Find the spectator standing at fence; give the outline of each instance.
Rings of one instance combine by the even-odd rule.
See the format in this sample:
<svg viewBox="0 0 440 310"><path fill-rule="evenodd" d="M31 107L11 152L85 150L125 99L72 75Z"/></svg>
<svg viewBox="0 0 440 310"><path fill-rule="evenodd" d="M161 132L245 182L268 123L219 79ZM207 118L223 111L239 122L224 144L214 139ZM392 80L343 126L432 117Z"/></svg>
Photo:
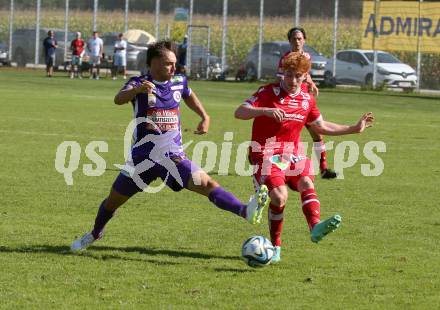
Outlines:
<svg viewBox="0 0 440 310"><path fill-rule="evenodd" d="M120 33L114 45L114 51L113 72L113 80L117 80L117 73L122 69L123 73L123 77L124 81L127 77L126 66L126 57L127 45L127 41L123 39L123 35L124 34Z"/></svg>
<svg viewBox="0 0 440 310"><path fill-rule="evenodd" d="M177 64L176 69L177 73L186 74L186 64L187 46L188 48L187 41L187 35L185 35L182 43L178 45L177 56Z"/></svg>
<svg viewBox="0 0 440 310"><path fill-rule="evenodd" d="M90 76L91 80L93 78L98 80L100 77L100 69L101 59L103 55L103 40L99 37L99 33L96 31L93 32L93 37L89 40L87 46L90 53L90 60L89 58L90 66Z"/></svg>
<svg viewBox="0 0 440 310"><path fill-rule="evenodd" d="M51 30L48 31L48 36L44 39L43 44L45 54L45 58L46 68L47 77L52 77L53 75L53 67L55 63L55 55L57 46L57 42L55 38L54 37L54 32Z"/></svg>
<svg viewBox="0 0 440 310"><path fill-rule="evenodd" d="M72 58L71 65L70 78L72 79L75 77L82 79L81 72L82 58L85 52L85 43L81 36L81 32L77 32L76 34L76 38L71 42Z"/></svg>

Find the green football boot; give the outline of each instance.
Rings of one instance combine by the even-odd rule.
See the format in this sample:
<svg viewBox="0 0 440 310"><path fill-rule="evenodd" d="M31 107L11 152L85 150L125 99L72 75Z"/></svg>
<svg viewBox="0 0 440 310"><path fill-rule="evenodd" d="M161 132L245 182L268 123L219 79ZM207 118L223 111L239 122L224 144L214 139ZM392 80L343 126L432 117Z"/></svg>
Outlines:
<svg viewBox="0 0 440 310"><path fill-rule="evenodd" d="M276 264L280 262L281 258L281 247L279 246L274 246L274 254L271 259L271 264Z"/></svg>
<svg viewBox="0 0 440 310"><path fill-rule="evenodd" d="M323 221L322 221L315 225L311 231L311 238L312 242L318 243L320 241L328 234L336 230L340 225L342 219L340 215L338 214L337 214L333 216Z"/></svg>

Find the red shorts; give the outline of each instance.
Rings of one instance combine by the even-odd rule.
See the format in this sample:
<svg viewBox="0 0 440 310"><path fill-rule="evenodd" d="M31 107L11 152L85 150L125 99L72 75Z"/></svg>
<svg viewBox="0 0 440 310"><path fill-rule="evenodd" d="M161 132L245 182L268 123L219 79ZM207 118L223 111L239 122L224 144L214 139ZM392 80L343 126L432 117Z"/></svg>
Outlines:
<svg viewBox="0 0 440 310"><path fill-rule="evenodd" d="M269 191L279 186L286 185L291 189L295 191L299 191L297 185L300 178L307 176L314 182L314 177L313 164L311 160L307 158L305 158L295 163L282 161L278 162L270 161L264 162L263 159L252 162L256 167L256 171L253 176L257 186L264 184L268 187Z"/></svg>

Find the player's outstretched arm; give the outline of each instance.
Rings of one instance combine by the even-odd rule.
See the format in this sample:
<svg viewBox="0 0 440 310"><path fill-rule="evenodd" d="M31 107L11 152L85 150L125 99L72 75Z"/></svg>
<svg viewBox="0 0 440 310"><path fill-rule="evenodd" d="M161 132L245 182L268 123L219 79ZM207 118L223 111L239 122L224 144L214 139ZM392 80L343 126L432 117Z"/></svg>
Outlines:
<svg viewBox="0 0 440 310"><path fill-rule="evenodd" d="M321 118L318 119L310 124L313 129L318 133L324 135L328 135L333 136L350 134L359 133L363 132L366 128L368 128L372 126L374 122L374 116L372 112L367 112L369 113L365 113L355 125L343 125L325 121Z"/></svg>
<svg viewBox="0 0 440 310"><path fill-rule="evenodd" d="M235 114L235 118L243 120L249 120L260 116L264 116L268 117L273 118L278 122L284 121L283 120L285 115L283 109L273 108L254 107L248 104L242 104L236 109Z"/></svg>
<svg viewBox="0 0 440 310"><path fill-rule="evenodd" d="M208 114L206 112L203 105L198 98L194 92L192 91L189 97L185 98L184 101L187 106L193 111L201 117L201 120L198 125L194 133L197 134L201 135L207 133L209 129L210 122L210 118Z"/></svg>
<svg viewBox="0 0 440 310"><path fill-rule="evenodd" d="M116 95L114 99L114 103L118 105L121 105L129 102L134 99L134 97L138 94L142 93L146 93L151 94L155 86L154 84L150 82L145 80L142 84L136 87L132 86L130 86L119 91Z"/></svg>

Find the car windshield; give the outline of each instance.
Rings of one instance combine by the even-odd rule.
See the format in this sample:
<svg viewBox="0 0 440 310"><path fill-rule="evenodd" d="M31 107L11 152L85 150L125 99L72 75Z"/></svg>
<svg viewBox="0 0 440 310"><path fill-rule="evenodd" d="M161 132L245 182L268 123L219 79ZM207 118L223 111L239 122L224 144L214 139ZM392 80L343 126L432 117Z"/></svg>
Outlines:
<svg viewBox="0 0 440 310"><path fill-rule="evenodd" d="M58 31L56 32L55 33L55 39L60 42L64 42L65 35L64 31ZM76 34L73 32L68 32L68 34L67 41L71 41L76 38Z"/></svg>
<svg viewBox="0 0 440 310"><path fill-rule="evenodd" d="M290 44L285 44L281 45L281 47L283 55L286 53L291 51L291 47Z"/></svg>
<svg viewBox="0 0 440 310"><path fill-rule="evenodd" d="M390 54L386 53L378 53L377 55L378 59L378 63L401 63L397 58ZM365 55L371 63L372 61L373 63L374 54L373 52L369 52L365 53Z"/></svg>
<svg viewBox="0 0 440 310"><path fill-rule="evenodd" d="M312 56L318 56L320 55L316 50L311 47L307 45L304 45L304 48L303 48L305 52L309 53Z"/></svg>
<svg viewBox="0 0 440 310"><path fill-rule="evenodd" d="M104 35L101 39L103 40L103 44L106 45L113 45L116 41L119 38L115 35Z"/></svg>

